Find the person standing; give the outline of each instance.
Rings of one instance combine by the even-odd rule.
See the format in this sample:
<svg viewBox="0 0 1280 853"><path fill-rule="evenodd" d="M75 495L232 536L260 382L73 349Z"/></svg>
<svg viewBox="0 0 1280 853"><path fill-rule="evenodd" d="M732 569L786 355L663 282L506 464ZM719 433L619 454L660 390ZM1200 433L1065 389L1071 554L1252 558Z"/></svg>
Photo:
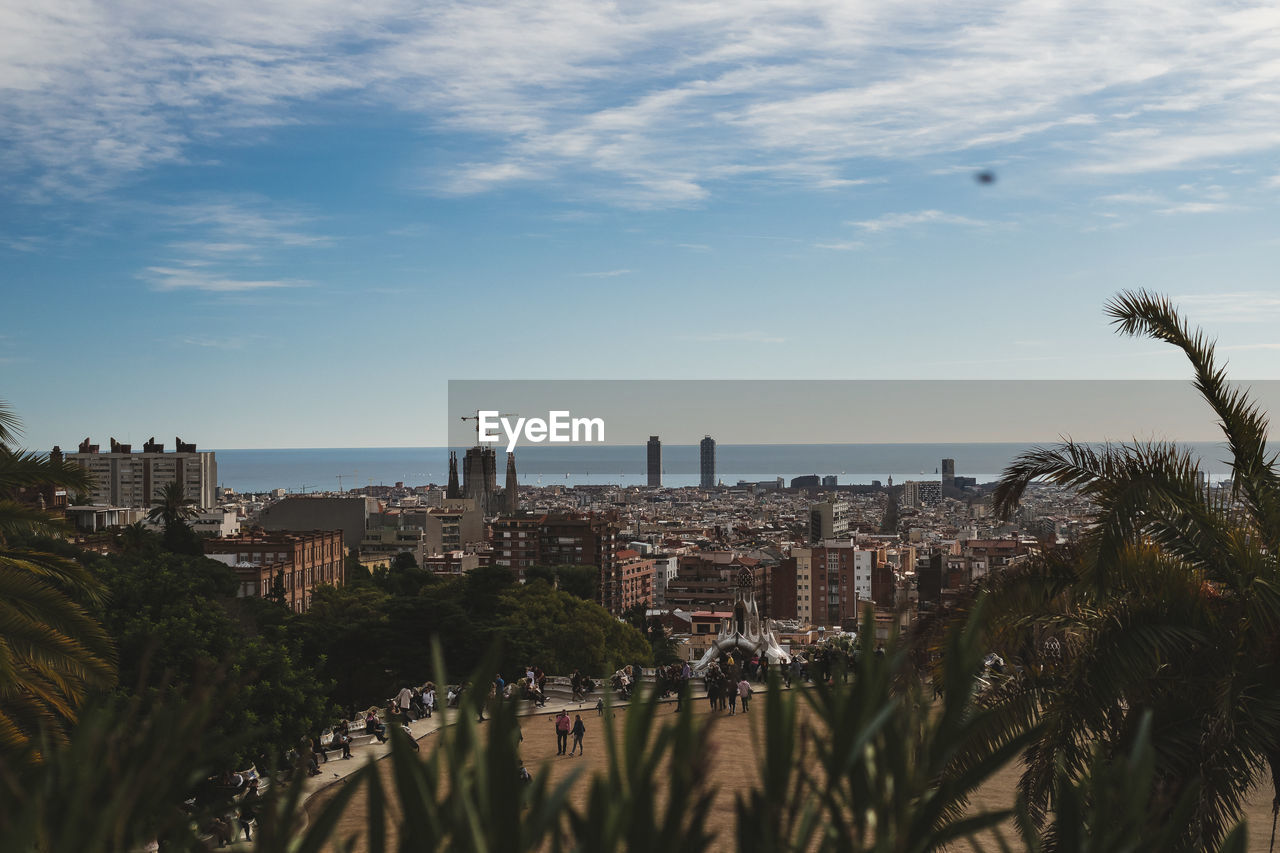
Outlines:
<svg viewBox="0 0 1280 853"><path fill-rule="evenodd" d="M399 707L402 720L407 723L411 720L409 713L413 698L413 692L408 686L404 686L398 693L395 699L395 703Z"/></svg>
<svg viewBox="0 0 1280 853"><path fill-rule="evenodd" d="M431 682L427 682L425 686L423 697L423 702L426 718L431 718L436 702L436 692L435 685Z"/></svg>
<svg viewBox="0 0 1280 853"><path fill-rule="evenodd" d="M571 730L573 737L573 744L568 754L573 756L575 749L580 757L583 753L583 737L585 733L585 727L580 714L578 714Z"/></svg>
<svg viewBox="0 0 1280 853"><path fill-rule="evenodd" d="M554 720L555 728L557 736L557 755L565 755L568 741L567 740L571 727L570 720L566 710L562 710Z"/></svg>
<svg viewBox="0 0 1280 853"><path fill-rule="evenodd" d="M728 680L724 686L724 692L727 696L729 713L730 716L735 715L738 695L737 685L732 680Z"/></svg>
<svg viewBox="0 0 1280 853"><path fill-rule="evenodd" d="M749 702L753 692L750 682L745 677L737 684L737 690L741 701L742 709L745 714L748 710Z"/></svg>
<svg viewBox="0 0 1280 853"><path fill-rule="evenodd" d="M251 826L256 820L258 806L260 799L258 791L258 779L253 779L250 783L248 790L241 799L239 806L239 816L240 824L248 841L252 841Z"/></svg>

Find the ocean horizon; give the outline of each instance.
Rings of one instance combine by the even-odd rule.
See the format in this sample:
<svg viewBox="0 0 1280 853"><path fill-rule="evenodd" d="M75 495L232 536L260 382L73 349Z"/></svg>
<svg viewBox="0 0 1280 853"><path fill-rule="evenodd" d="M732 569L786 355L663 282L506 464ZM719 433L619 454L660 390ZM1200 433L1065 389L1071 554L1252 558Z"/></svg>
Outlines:
<svg viewBox="0 0 1280 853"><path fill-rule="evenodd" d="M979 483L995 481L1020 453L1043 443L980 443L717 445L716 479L727 485L809 475L836 476L839 485L868 485L877 480L938 479L942 458L955 459L957 476L976 478ZM366 485L444 485L447 481L449 447L380 447L376 448L276 448L216 450L219 485L243 494L281 489L296 493L345 490ZM518 481L524 486L646 485L646 445L530 445L515 450ZM663 445L663 486L674 488L699 485L699 445ZM1202 459L1202 468L1214 481L1230 474L1227 447L1217 442L1184 442ZM499 481L504 480L505 450L497 447ZM462 458L466 448L452 448Z"/></svg>

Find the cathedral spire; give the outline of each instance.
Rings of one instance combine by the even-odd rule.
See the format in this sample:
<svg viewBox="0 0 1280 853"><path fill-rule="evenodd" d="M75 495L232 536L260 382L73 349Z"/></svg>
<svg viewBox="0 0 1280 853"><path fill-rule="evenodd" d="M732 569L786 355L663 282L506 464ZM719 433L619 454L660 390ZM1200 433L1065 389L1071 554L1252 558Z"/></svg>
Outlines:
<svg viewBox="0 0 1280 853"><path fill-rule="evenodd" d="M458 469L457 452L451 451L449 455L449 467L448 482L446 498L451 499L456 499L461 498L461 490L459 486Z"/></svg>
<svg viewBox="0 0 1280 853"><path fill-rule="evenodd" d="M517 477L514 453L510 451L507 456L506 484L505 489L505 507L508 515L516 515L519 510Z"/></svg>

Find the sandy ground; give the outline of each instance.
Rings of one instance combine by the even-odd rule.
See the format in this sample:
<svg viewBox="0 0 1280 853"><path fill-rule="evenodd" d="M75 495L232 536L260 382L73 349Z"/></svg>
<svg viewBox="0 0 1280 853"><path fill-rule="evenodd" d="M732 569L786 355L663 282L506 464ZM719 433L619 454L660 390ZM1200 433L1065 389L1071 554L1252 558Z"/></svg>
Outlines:
<svg viewBox="0 0 1280 853"><path fill-rule="evenodd" d="M714 761L718 769L716 798L706 828L721 837L721 843L732 837L735 819L733 804L736 796L756 784L758 754L763 718L763 696L758 695L751 713L732 716L717 712L709 730L714 741ZM524 737L521 754L530 770L545 766L550 769L553 781L559 779L573 767L585 765L590 773L605 771L606 752L602 739L606 729L594 711L582 714L588 731L584 740L585 756L557 756L552 714L522 717L520 722ZM1271 794L1266 786L1253 791L1246 812L1250 830L1249 851L1267 851L1271 828ZM1013 801L1020 768L1011 765L978 790L973 802L974 811L1005 808ZM363 834L366 818L362 797L358 793L344 815L337 837ZM337 792L340 782L321 791L307 803L308 812L312 814ZM585 779L580 778L571 796L575 805L582 806L586 796ZM421 739L422 755L427 755L437 737L434 733ZM384 781L390 782L390 762L383 761L378 764ZM710 713L706 701L696 701L695 712L704 716ZM995 842L979 843L979 850L998 850ZM1016 848L1014 835L1010 832L1005 838ZM627 711L618 709L619 723ZM956 849L971 849L968 844L959 844ZM671 713L660 709L659 714Z"/></svg>

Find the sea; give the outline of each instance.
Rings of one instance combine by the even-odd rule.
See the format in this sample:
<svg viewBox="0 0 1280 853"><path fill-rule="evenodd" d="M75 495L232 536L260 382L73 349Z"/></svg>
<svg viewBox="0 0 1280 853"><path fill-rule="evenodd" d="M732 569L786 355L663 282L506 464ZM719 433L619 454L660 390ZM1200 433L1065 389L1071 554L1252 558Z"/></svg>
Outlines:
<svg viewBox="0 0 1280 853"><path fill-rule="evenodd" d="M941 459L954 459L956 476L973 477L980 483L996 481L1018 455L1037 445L1026 443L850 444L716 445L716 478L723 484L790 479L804 475L835 476L841 486L940 478ZM291 493L338 491L369 485L444 485L447 481L449 447L381 447L377 448L236 449L216 450L219 485L241 493L261 493L280 488ZM645 445L530 445L515 449L518 482L526 486L646 485L647 451ZM663 485L674 488L699 485L699 445L662 445ZM1183 443L1202 460L1202 469L1213 482L1229 476L1228 448L1215 442ZM505 452L498 448L498 480L504 482ZM461 461L466 448L455 448Z"/></svg>

